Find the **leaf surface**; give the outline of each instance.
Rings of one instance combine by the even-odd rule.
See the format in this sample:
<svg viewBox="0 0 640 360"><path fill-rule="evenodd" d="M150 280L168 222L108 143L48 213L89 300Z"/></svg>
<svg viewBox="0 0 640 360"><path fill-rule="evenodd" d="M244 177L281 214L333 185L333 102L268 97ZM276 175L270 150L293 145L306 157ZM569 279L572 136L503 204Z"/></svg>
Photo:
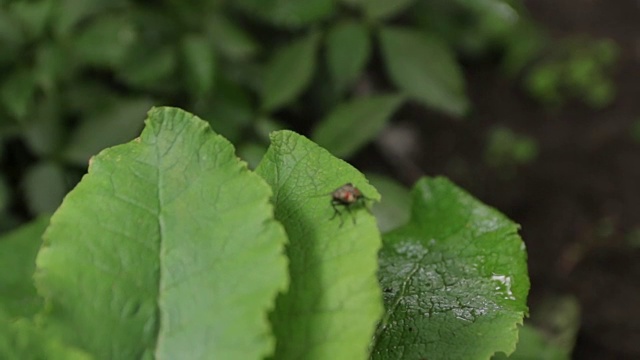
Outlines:
<svg viewBox="0 0 640 360"><path fill-rule="evenodd" d="M382 52L388 74L395 85L414 99L426 105L454 116L461 116L467 111L469 104L465 92L463 75L450 49L436 38L415 31L392 27L384 27L380 33L380 40Z"/></svg>
<svg viewBox="0 0 640 360"><path fill-rule="evenodd" d="M99 359L157 358L162 359L258 359L269 354L275 345L265 313L273 306L276 293L287 285L286 260L282 254L285 237L282 227L272 219L271 191L262 179L248 171L245 164L238 160L230 143L210 129L207 122L176 108L155 108L150 111L142 136L132 142L104 150L91 161L89 172L65 200L53 217L37 260L37 288L47 301L49 310L43 321L55 333L63 334L65 340L90 352Z"/></svg>
<svg viewBox="0 0 640 360"><path fill-rule="evenodd" d="M444 178L419 180L413 191L412 217L408 224L385 235L380 256L380 282L383 288L386 313L376 334L373 359L487 359L497 351L512 353L518 340L518 327L527 311L526 300L529 288L524 244L517 234L517 225L495 210L481 203Z"/></svg>
<svg viewBox="0 0 640 360"><path fill-rule="evenodd" d="M320 145L324 147L337 157L346 157L351 155L377 136L379 132L383 129L393 114L403 102L403 96L392 94L357 98L339 106L329 113L326 118L321 121L314 130L312 138Z"/></svg>
<svg viewBox="0 0 640 360"><path fill-rule="evenodd" d="M356 22L345 22L338 23L331 28L326 37L326 61L334 82L338 89L343 89L355 81L362 72L366 65L371 53L371 45L368 30L364 24Z"/></svg>
<svg viewBox="0 0 640 360"><path fill-rule="evenodd" d="M315 68L315 56L319 38L317 34L312 33L285 46L278 48L269 62L266 66L262 91L262 106L265 110L272 111L296 99L305 88L309 85Z"/></svg>
<svg viewBox="0 0 640 360"><path fill-rule="evenodd" d="M276 218L285 226L289 239L287 250L291 283L289 291L277 299L276 308L271 317L277 339L275 359L366 359L373 332L382 310L380 290L376 280L377 254L380 247L380 238L373 216L363 207L353 207L350 212L341 208L334 219L330 192L350 181L372 200L379 200L378 193L357 170L305 138L290 131L279 131L272 134L272 144L256 171L273 187Z"/></svg>

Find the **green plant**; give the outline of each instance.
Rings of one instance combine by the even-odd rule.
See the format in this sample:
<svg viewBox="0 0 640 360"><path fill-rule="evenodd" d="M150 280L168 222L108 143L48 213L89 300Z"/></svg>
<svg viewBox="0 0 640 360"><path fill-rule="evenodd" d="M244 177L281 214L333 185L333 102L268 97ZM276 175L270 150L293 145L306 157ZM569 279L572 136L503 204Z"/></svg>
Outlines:
<svg viewBox="0 0 640 360"><path fill-rule="evenodd" d="M528 91L537 99L545 104L557 106L572 98L578 99L595 108L601 108L610 104L615 96L615 87L610 75L611 70L619 55L619 47L613 41L569 38L558 44L542 59L535 64L525 78L525 85Z"/></svg>
<svg viewBox="0 0 640 360"><path fill-rule="evenodd" d="M413 188L410 221L381 236L373 216L363 209L352 209L355 223L332 220L331 190L350 181L375 202L381 197L360 172L307 139L290 131L273 132L269 149L253 172L235 156L233 145L197 117L175 108L152 108L141 136L126 144L106 149L91 160L89 171L50 219L42 218L0 240L0 265L16 270L0 272L0 357L85 359L176 358L257 359L272 355L277 359L362 359L437 358L488 359L495 351L513 352L524 314L529 286L524 245L517 233L518 226L493 209L479 202L444 178L422 179ZM30 279L35 267L35 289ZM46 227L42 247L39 238Z"/></svg>
<svg viewBox="0 0 640 360"><path fill-rule="evenodd" d="M0 181L13 187L3 205L21 210L3 215L6 229L30 216L55 211L65 193L74 186L85 169L89 158L105 147L126 141L139 132L144 112L153 104L180 106L207 119L215 130L232 141L253 165L265 152L269 141L265 131L291 127L309 129L312 139L340 157L350 157L375 138L406 101L412 101L453 116L464 116L470 106L456 53L481 53L495 46L513 50L529 41L510 41L509 34L519 34L532 27L517 2L500 0L472 1L377 0L241 1L203 0L150 2L131 0L108 2L97 0L2 1L0 66L4 75L0 80L0 143L5 155L0 163L3 175ZM508 51L523 63L531 57L532 51ZM470 22L457 22L459 12ZM22 153L17 159L6 153ZM382 62L373 61L379 53Z"/></svg>
<svg viewBox="0 0 640 360"><path fill-rule="evenodd" d="M538 151L538 145L535 139L524 135L520 135L505 127L495 127L489 132L484 157L486 162L493 167L498 167L507 170L511 170L516 166L530 163L537 157Z"/></svg>

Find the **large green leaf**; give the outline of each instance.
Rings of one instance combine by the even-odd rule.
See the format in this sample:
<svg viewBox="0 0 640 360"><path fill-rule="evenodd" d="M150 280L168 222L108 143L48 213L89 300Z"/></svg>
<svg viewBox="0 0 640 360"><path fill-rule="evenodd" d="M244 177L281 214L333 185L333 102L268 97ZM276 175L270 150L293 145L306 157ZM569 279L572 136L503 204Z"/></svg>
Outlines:
<svg viewBox="0 0 640 360"><path fill-rule="evenodd" d="M312 33L277 50L265 68L264 82L262 86L262 107L269 111L274 110L294 100L307 87L311 80L316 63L315 59L319 38L318 34Z"/></svg>
<svg viewBox="0 0 640 360"><path fill-rule="evenodd" d="M370 56L371 50L370 40L368 30L364 24L355 22L338 23L331 28L326 37L326 61L334 82L338 89L342 89L354 82L362 72Z"/></svg>
<svg viewBox="0 0 640 360"><path fill-rule="evenodd" d="M464 81L461 70L449 48L435 37L429 36L410 30L392 27L386 27L380 30L381 48L388 73L394 84L416 100L436 109L455 116L459 116L465 113L469 105L468 100L465 94Z"/></svg>
<svg viewBox="0 0 640 360"><path fill-rule="evenodd" d="M92 160L88 173L52 217L50 226L44 236L45 242L37 258L36 284L40 293L44 295L49 310L43 321L55 333L62 334L66 340L103 359L157 358L172 359L259 359L273 351L274 345L266 315L273 306L276 293L287 288L286 260L282 254L286 238L281 226L272 219L271 190L262 179L247 170L246 165L238 160L230 143L211 131L207 123L181 110L172 108L155 108L150 111L142 136L132 142L105 150Z"/></svg>
<svg viewBox="0 0 640 360"><path fill-rule="evenodd" d="M4 269L0 273L0 312L5 312L8 317L30 316L40 309L42 301L37 295L32 279L35 267L36 256L41 244L41 237L49 222L49 217L42 217L0 238L0 268Z"/></svg>
<svg viewBox="0 0 640 360"><path fill-rule="evenodd" d="M529 288L524 244L517 234L518 226L497 211L481 203L444 178L419 180L413 191L412 217L408 224L385 235L383 248L380 254L380 281L385 293L386 314L376 334L373 359L488 359L494 352L501 351L508 354L514 350L518 337L518 327L527 311L526 299Z"/></svg>
<svg viewBox="0 0 640 360"><path fill-rule="evenodd" d="M335 5L333 0L307 0L303 1L295 0L236 0L233 4L249 14L275 25L295 28L305 26L321 20L327 17L333 13Z"/></svg>
<svg viewBox="0 0 640 360"><path fill-rule="evenodd" d="M330 191L350 181L372 200L379 200L379 194L367 182L363 175L343 161L333 157L325 150L305 138L290 131L273 132L271 146L256 170L273 187L276 218L285 226L290 241L287 248L291 281L289 292L279 297L271 317L277 339L275 359L364 359L368 357L368 349L374 329L382 310L380 290L376 280L377 254L380 247L380 238L373 216L362 207L355 207L349 212L342 209L342 214L333 219Z"/></svg>
<svg viewBox="0 0 640 360"><path fill-rule="evenodd" d="M335 155L339 157L346 157L352 154L378 135L390 119L393 114L402 103L404 97L397 95L377 95L373 96L357 98L347 103L341 105L329 113L327 117L320 122L313 133L312 139Z"/></svg>

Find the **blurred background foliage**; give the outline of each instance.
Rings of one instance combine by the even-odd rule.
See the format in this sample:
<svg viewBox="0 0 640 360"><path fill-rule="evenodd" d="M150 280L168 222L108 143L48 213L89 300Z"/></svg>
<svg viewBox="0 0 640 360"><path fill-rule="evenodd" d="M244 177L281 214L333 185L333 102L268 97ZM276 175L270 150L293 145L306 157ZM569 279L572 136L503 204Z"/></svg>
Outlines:
<svg viewBox="0 0 640 360"><path fill-rule="evenodd" d="M142 1L126 0L2 0L0 15L0 152L2 156L0 184L0 228L6 230L31 217L52 212L85 171L89 158L106 147L130 140L139 133L146 111L155 104L180 106L211 122L213 128L236 144L240 155L253 167L267 147L269 131L289 127L304 133L340 157L349 158L378 136L396 112L407 102L417 103L455 118L464 117L473 107L466 95L462 64L497 55L505 74L522 83L526 91L543 103L558 106L570 95L597 107L612 101L614 89L607 72L617 56L613 42L583 40L551 44L542 28L531 21L520 1L501 0L400 0L396 1L378 0L236 0ZM511 166L535 158L535 142L502 129L489 137L485 159L494 166Z"/></svg>
<svg viewBox="0 0 640 360"><path fill-rule="evenodd" d="M384 201L373 209L384 232L407 222L409 211L408 186L379 171L385 166L368 166L372 159L398 164L414 172L425 172L402 157L417 148L428 156L428 146L410 144L416 126L404 126L395 119L429 122L433 113L453 121L466 121L476 107L467 94L466 72L489 62L496 65L504 79L516 85L536 106L555 111L570 102L601 110L613 102L617 92L611 75L621 54L616 42L583 36L551 37L543 27L532 20L521 0L163 0L0 0L0 231L7 231L41 214L52 213L85 172L90 158L104 148L131 140L139 134L147 111L154 105L179 106L210 122L213 129L234 143L240 156L252 167L259 162L268 145L270 131L287 128L302 132L337 156L356 161L374 140L383 153L358 164L383 195ZM484 132L480 161L507 180L514 178L518 168L534 162L541 155L537 139L522 132L508 118ZM549 358L568 358L578 327L578 308L572 298L560 302L571 308L567 316L536 316L521 332L523 346L515 355L523 358L547 348ZM455 156L449 159L453 173L469 173L469 165ZM638 247L638 227L628 235L627 244ZM640 144L640 119L628 133ZM562 332L548 331L558 319L566 319Z"/></svg>

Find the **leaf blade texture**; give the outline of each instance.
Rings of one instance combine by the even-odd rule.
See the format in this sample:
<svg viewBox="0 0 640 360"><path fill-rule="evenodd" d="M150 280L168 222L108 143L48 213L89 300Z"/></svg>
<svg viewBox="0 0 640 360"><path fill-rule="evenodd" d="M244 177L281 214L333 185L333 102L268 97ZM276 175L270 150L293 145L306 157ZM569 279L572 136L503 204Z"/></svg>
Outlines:
<svg viewBox="0 0 640 360"><path fill-rule="evenodd" d="M49 329L64 336L66 341L88 351L97 358L185 358L198 359L214 357L234 359L260 358L269 354L274 346L266 316L277 292L283 290L287 284L286 261L281 253L285 238L282 228L272 219L269 187L237 159L230 143L210 129L207 123L190 114L176 108L155 108L150 111L142 136L132 142L104 150L92 160L89 172L65 200L53 217L37 260L37 288L47 301L49 310L43 321Z"/></svg>
<svg viewBox="0 0 640 360"><path fill-rule="evenodd" d="M351 182L373 201L380 199L378 193L357 170L305 138L290 131L279 131L272 134L272 144L256 171L273 187L276 218L285 226L289 239L286 251L290 262L291 285L289 291L279 297L271 317L277 339L275 359L368 359L368 347L376 324L381 314L381 292L375 278L380 238L373 216L363 208L342 209L342 214L332 219L331 191L347 182Z"/></svg>
<svg viewBox="0 0 640 360"><path fill-rule="evenodd" d="M344 89L353 83L363 71L371 54L371 43L368 31L365 24L357 22L343 22L335 24L328 32L326 38L326 59L327 65L337 89L341 90Z"/></svg>
<svg viewBox="0 0 640 360"><path fill-rule="evenodd" d="M351 155L377 136L383 129L394 113L401 105L404 99L402 95L392 94L376 95L357 98L338 106L329 113L315 128L312 137L312 139L338 157L346 157Z"/></svg>
<svg viewBox="0 0 640 360"><path fill-rule="evenodd" d="M413 191L412 218L408 224L385 235L380 256L380 281L384 290L386 314L376 334L373 359L428 358L487 359L498 350L508 354L514 350L518 337L518 327L527 311L526 300L529 288L524 244L517 234L517 225L495 210L481 203L444 178L419 180Z"/></svg>
<svg viewBox="0 0 640 360"><path fill-rule="evenodd" d="M278 48L264 69L264 82L262 86L261 98L263 110L272 111L293 101L304 91L311 81L316 63L316 54L319 38L317 34L312 33L304 37L284 46Z"/></svg>
<svg viewBox="0 0 640 360"><path fill-rule="evenodd" d="M386 27L381 29L379 37L383 56L388 75L398 88L405 92L415 100L433 108L453 116L461 116L468 110L469 102L465 94L464 81L461 70L450 49L436 38L415 31L392 27Z"/></svg>

